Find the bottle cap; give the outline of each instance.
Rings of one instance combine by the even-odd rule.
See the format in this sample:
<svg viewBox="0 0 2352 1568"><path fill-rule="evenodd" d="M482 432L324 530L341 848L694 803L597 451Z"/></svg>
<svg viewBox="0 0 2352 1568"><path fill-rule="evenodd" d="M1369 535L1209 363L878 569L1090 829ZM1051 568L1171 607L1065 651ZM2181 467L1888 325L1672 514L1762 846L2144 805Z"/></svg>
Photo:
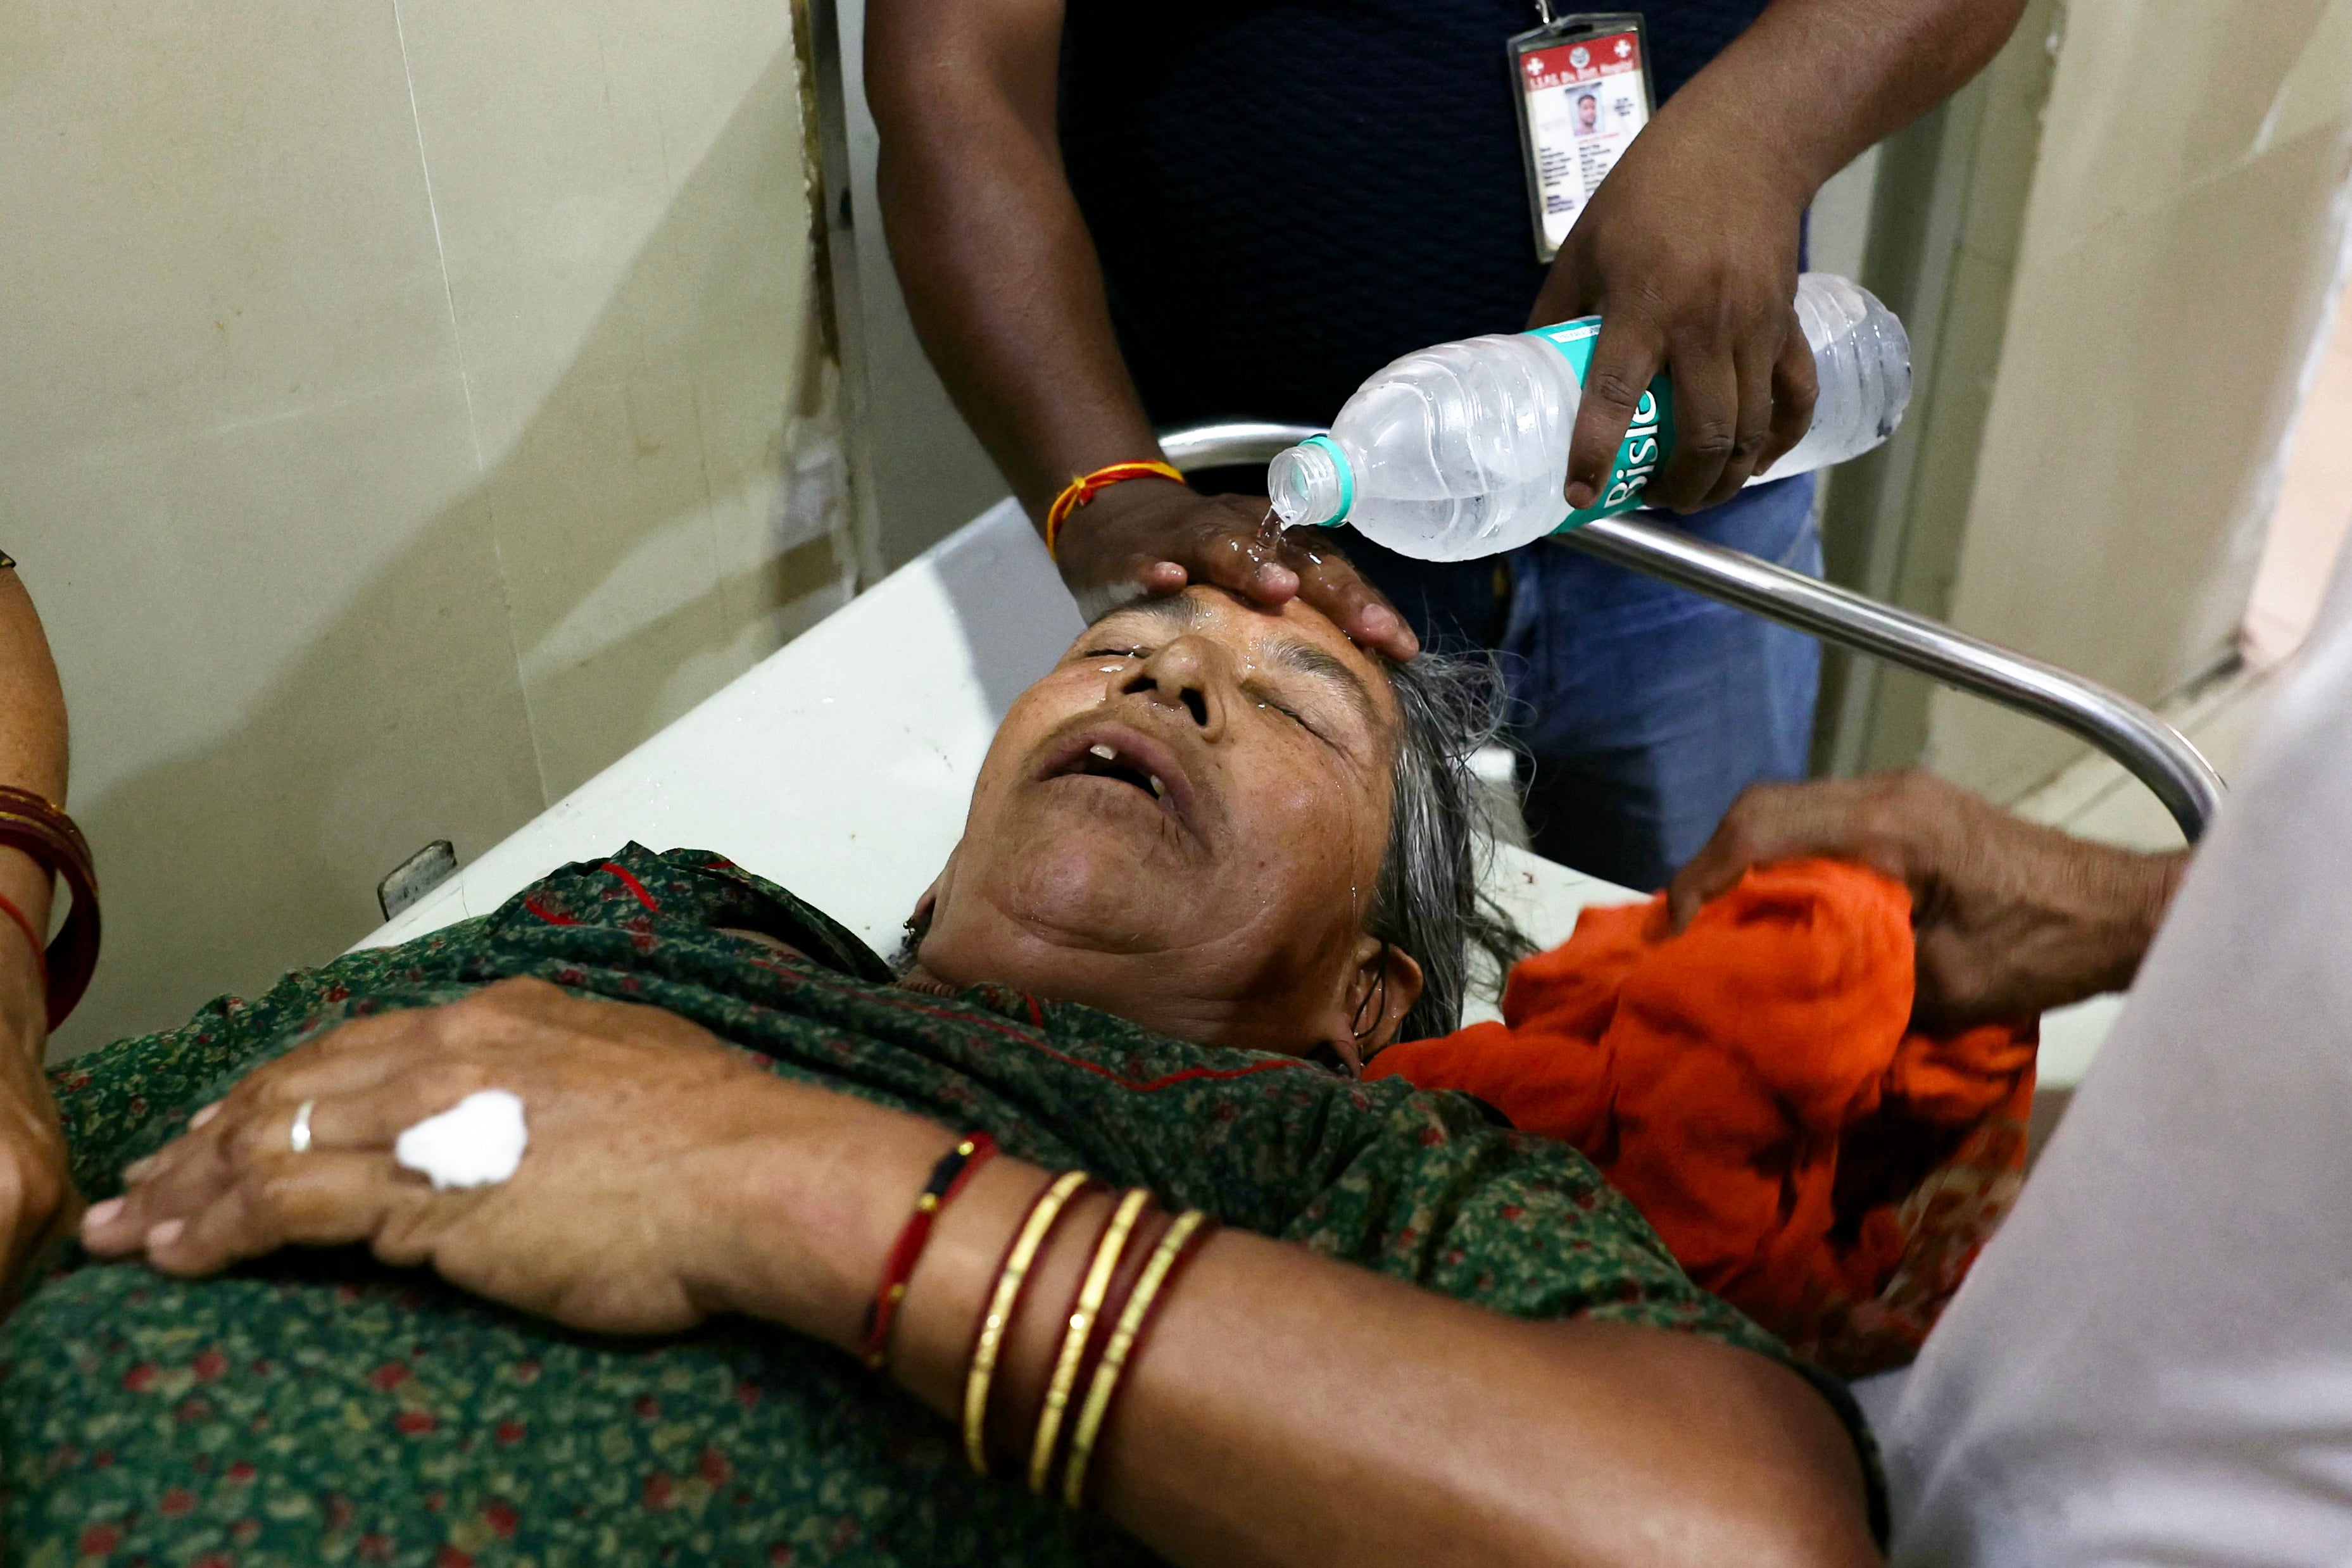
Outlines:
<svg viewBox="0 0 2352 1568"><path fill-rule="evenodd" d="M1270 504L1284 528L1319 526L1347 520L1354 497L1353 474L1344 452L1328 434L1317 434L1277 455L1269 465L1267 479Z"/></svg>

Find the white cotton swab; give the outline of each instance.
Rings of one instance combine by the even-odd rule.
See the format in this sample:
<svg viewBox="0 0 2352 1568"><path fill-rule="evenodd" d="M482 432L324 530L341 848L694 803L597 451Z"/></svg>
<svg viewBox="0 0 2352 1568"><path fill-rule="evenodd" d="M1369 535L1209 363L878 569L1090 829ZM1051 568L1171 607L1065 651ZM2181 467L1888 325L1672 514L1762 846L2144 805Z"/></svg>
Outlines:
<svg viewBox="0 0 2352 1568"><path fill-rule="evenodd" d="M513 1176L529 1144L522 1102L509 1091L492 1089L470 1093L450 1109L415 1124L399 1134L394 1149L397 1165L426 1176L436 1190L474 1187L502 1183Z"/></svg>

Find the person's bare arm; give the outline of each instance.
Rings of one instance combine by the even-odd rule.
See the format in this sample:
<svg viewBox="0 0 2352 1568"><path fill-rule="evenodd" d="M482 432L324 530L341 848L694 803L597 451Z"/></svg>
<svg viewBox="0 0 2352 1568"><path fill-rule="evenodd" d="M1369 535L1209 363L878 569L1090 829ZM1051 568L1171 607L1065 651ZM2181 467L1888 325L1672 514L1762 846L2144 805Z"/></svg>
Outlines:
<svg viewBox="0 0 2352 1568"><path fill-rule="evenodd" d="M62 1134L43 1070L47 1034L47 998L32 946L12 923L0 916L0 1300L30 1251L59 1212L68 1192ZM39 618L16 570L0 570L0 782L63 803L68 779L67 718L61 689ZM47 871L19 850L0 846L0 893L17 906L36 931L47 936L54 881Z"/></svg>
<svg viewBox="0 0 2352 1568"><path fill-rule="evenodd" d="M1815 856L1854 861L1905 883L1913 893L1917 971L1916 1016L1929 1027L1950 1028L2023 1017L2129 986L2187 869L2190 852L2143 853L2086 841L2017 817L1945 780L1916 771L1751 788L1736 802L1706 845L1675 878L1668 892L1676 926L1685 925L1703 903L1733 886L1748 867Z"/></svg>
<svg viewBox="0 0 2352 1568"><path fill-rule="evenodd" d="M2025 0L1775 0L1752 26L1680 90L1634 141L1570 233L1534 307L1531 327L1597 313L1604 317L1571 446L1566 497L1580 507L1600 492L1640 395L1662 369L1672 372L1677 439L1675 451L1646 493L1651 503L1685 510L1722 502L1803 437L1813 413L1814 366L1792 312L1802 214L1822 184L1865 149L1947 99L1988 63L2016 26Z"/></svg>
<svg viewBox="0 0 2352 1568"><path fill-rule="evenodd" d="M873 0L866 17L866 87L881 137L878 186L890 249L918 334L955 402L1036 522L1068 479L1112 463L1163 455L1116 342L1097 256L1063 167L1055 128L1062 0ZM1418 647L1401 617L1332 550L1263 547L1256 535L1265 503L1202 497L1174 481L1143 478L1112 486L1065 525L1058 554L1063 577L1090 616L1136 591L1166 592L1203 580L1276 604L1301 593L1360 642L1403 659Z"/></svg>
<svg viewBox="0 0 2352 1568"><path fill-rule="evenodd" d="M1128 1389L1101 1458L1102 1507L1124 1526L1176 1563L1228 1568L1249 1564L1461 1564L1827 1565L1874 1563L1854 1447L1824 1400L1793 1374L1754 1354L1664 1331L1602 1322L1525 1323L1247 1233L1220 1234L1180 1281ZM925 1264L920 1299L910 1296L899 1376L942 1416L957 1416L971 1333L1003 1242L1044 1174L1013 1166ZM1008 1430L1021 1435L1041 1396L1059 1325L1030 1313L1007 1377ZM1043 1301L1067 1300L1085 1259L1083 1246L1064 1248L1034 1288Z"/></svg>
<svg viewBox="0 0 2352 1568"><path fill-rule="evenodd" d="M362 1019L259 1069L170 1148L127 1171L128 1197L91 1209L83 1239L101 1254L140 1253L172 1274L205 1274L291 1243L369 1242L387 1263L432 1266L456 1285L596 1333L677 1333L715 1312L741 1312L851 1350L911 1198L956 1134L933 1123L770 1075L685 1020L646 1008L572 998L542 982L518 980L452 1006ZM1255 1236L1217 1235L1173 1286L1097 1448L1099 1497L1109 1516L1173 1562L1193 1564L1405 1565L1845 1565L1874 1562L1856 1452L1827 1403L1796 1375L1757 1354L1659 1330L1598 1322L1521 1322ZM959 1420L974 1330L1007 1243L1048 1174L1004 1157L988 1164L940 1217L889 1341L891 1373L952 1424ZM514 1178L499 1186L438 1194L391 1159L397 1131L493 1082L530 1106L530 1147ZM1075 1205L1034 1272L991 1399L1002 1447L1023 1452L1070 1301L1109 1198ZM311 1101L308 1152L289 1151L293 1115Z"/></svg>

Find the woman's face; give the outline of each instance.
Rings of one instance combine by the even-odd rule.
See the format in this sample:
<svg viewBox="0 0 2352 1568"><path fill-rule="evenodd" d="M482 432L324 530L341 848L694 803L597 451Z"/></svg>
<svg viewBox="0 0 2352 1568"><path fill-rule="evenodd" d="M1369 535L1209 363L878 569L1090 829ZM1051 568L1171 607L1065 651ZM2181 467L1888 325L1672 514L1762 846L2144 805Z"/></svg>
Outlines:
<svg viewBox="0 0 2352 1568"><path fill-rule="evenodd" d="M1097 1006L1185 1039L1296 1051L1345 1040L1387 965L1383 1015L1399 1018L1418 993L1419 970L1363 934L1388 834L1397 709L1381 667L1318 613L1294 601L1276 612L1245 605L1221 591L1195 588L1107 615L1012 706L980 774L963 838L940 877L919 963L924 975L958 986L988 979Z"/></svg>

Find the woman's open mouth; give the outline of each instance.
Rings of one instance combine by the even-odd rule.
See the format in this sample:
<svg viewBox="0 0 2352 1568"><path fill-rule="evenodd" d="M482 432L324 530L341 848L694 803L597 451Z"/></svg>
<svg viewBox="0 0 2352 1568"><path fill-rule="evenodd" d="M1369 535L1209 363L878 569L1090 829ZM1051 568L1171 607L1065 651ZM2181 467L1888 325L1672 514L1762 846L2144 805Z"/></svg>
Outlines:
<svg viewBox="0 0 2352 1568"><path fill-rule="evenodd" d="M1055 748L1037 775L1042 782L1069 777L1098 779L1131 789L1197 837L1193 789L1172 747L1126 725L1093 725L1068 737Z"/></svg>
<svg viewBox="0 0 2352 1568"><path fill-rule="evenodd" d="M1078 759L1075 771L1086 776L1114 779L1145 789L1156 799L1166 799L1169 790L1162 779L1129 757L1108 742L1095 742Z"/></svg>

